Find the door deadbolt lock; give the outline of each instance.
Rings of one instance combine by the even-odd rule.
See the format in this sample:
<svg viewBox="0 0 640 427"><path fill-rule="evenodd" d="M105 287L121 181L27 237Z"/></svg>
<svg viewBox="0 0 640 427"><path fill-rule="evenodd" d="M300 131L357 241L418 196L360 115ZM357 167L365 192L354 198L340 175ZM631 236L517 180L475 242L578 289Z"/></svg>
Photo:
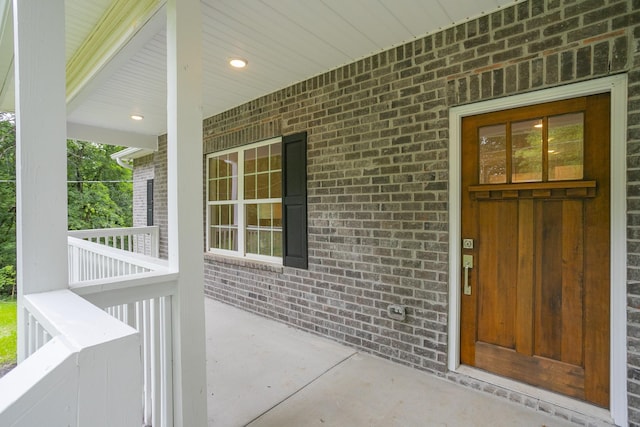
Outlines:
<svg viewBox="0 0 640 427"><path fill-rule="evenodd" d="M463 255L463 259L464 279L464 284L463 293L466 295L471 295L471 287L469 284L469 269L473 268L473 255Z"/></svg>

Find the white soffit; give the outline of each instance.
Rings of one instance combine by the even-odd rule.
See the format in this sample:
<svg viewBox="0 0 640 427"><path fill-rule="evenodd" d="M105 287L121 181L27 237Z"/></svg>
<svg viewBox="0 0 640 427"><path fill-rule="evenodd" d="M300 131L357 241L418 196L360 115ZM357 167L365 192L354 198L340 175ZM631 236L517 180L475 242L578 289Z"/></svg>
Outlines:
<svg viewBox="0 0 640 427"><path fill-rule="evenodd" d="M68 61L91 33L105 11L111 4L113 0L65 0L65 16L66 22L65 35L65 40L66 60Z"/></svg>
<svg viewBox="0 0 640 427"><path fill-rule="evenodd" d="M203 95L203 117L207 117L330 70L478 16L518 2L513 0L291 0L202 0L204 72ZM117 63L118 67L103 75L69 109L69 121L77 124L159 136L166 132L166 32L161 28L154 37L148 37L143 46ZM111 1L107 0L66 0L67 14L68 35L76 45L89 30L87 22L95 22L100 15L97 11ZM248 67L242 70L230 69L228 62L233 56L248 59ZM144 121L133 122L129 116L134 113L144 115Z"/></svg>

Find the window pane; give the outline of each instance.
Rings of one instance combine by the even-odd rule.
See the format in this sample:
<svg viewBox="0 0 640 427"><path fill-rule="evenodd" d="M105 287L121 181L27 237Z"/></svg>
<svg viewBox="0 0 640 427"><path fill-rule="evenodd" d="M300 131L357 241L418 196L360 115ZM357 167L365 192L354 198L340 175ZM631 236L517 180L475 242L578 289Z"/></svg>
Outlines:
<svg viewBox="0 0 640 427"><path fill-rule="evenodd" d="M226 205L222 205L224 206L220 206L220 224L223 225L228 225L232 223L230 215L230 206Z"/></svg>
<svg viewBox="0 0 640 427"><path fill-rule="evenodd" d="M274 231L273 234L273 254L271 255L278 257L282 257L282 232L280 231Z"/></svg>
<svg viewBox="0 0 640 427"><path fill-rule="evenodd" d="M512 182L535 182L542 181L542 121L538 119L518 122L513 122L511 130L512 152Z"/></svg>
<svg viewBox="0 0 640 427"><path fill-rule="evenodd" d="M223 178L218 180L218 196L217 200L222 201L229 200L228 187L227 178Z"/></svg>
<svg viewBox="0 0 640 427"><path fill-rule="evenodd" d="M269 198L270 187L269 178L270 173L259 173L257 176L257 199L264 199Z"/></svg>
<svg viewBox="0 0 640 427"><path fill-rule="evenodd" d="M584 152L584 112L549 117L548 122L548 177L550 181L559 180L574 180L583 178Z"/></svg>
<svg viewBox="0 0 640 427"><path fill-rule="evenodd" d="M218 158L214 157L213 157L209 159L209 178L213 178L218 176L218 167L217 169L218 163Z"/></svg>
<svg viewBox="0 0 640 427"><path fill-rule="evenodd" d="M245 184L244 198L248 200L255 199L256 199L256 175L252 174L253 175L245 175L245 181L244 186Z"/></svg>
<svg viewBox="0 0 640 427"><path fill-rule="evenodd" d="M269 146L265 145L257 148L257 172L261 172L268 171L270 163L269 160Z"/></svg>
<svg viewBox="0 0 640 427"><path fill-rule="evenodd" d="M282 171L271 172L271 181L270 186L271 184L270 197L273 198L280 198L282 193L281 172Z"/></svg>
<svg viewBox="0 0 640 427"><path fill-rule="evenodd" d="M258 253L261 255L266 255L271 256L271 239L272 235L271 231L261 231L259 237L259 244Z"/></svg>
<svg viewBox="0 0 640 427"><path fill-rule="evenodd" d="M219 210L220 206L210 206L210 225L219 225L220 223L220 219Z"/></svg>
<svg viewBox="0 0 640 427"><path fill-rule="evenodd" d="M247 215L246 219L248 227L249 226L258 226L258 205L256 204L248 204L250 205L246 205Z"/></svg>
<svg viewBox="0 0 640 427"><path fill-rule="evenodd" d="M281 228L282 226L282 204L280 203L274 203L273 205L272 203L273 215L273 222L272 220L273 227L277 228Z"/></svg>
<svg viewBox="0 0 640 427"><path fill-rule="evenodd" d="M211 233L211 246L212 248L228 250L233 251L237 251L237 229L231 228L212 228Z"/></svg>
<svg viewBox="0 0 640 427"><path fill-rule="evenodd" d="M208 185L209 185L208 200L209 201L214 201L218 200L217 197L217 181L215 180L209 180Z"/></svg>
<svg viewBox="0 0 640 427"><path fill-rule="evenodd" d="M258 254L258 230L247 230L246 235L246 249L247 253L256 254Z"/></svg>
<svg viewBox="0 0 640 427"><path fill-rule="evenodd" d="M271 145L271 170L277 170L281 169L281 145L280 143L276 143Z"/></svg>
<svg viewBox="0 0 640 427"><path fill-rule="evenodd" d="M245 159L244 164L245 162L245 174L252 173L256 172L255 171L256 165L256 149L249 149L244 152Z"/></svg>
<svg viewBox="0 0 640 427"><path fill-rule="evenodd" d="M506 161L507 157L506 148L506 125L503 124L499 125L487 126L479 128L479 158L480 162L479 166L480 170L479 183L483 184L506 183Z"/></svg>

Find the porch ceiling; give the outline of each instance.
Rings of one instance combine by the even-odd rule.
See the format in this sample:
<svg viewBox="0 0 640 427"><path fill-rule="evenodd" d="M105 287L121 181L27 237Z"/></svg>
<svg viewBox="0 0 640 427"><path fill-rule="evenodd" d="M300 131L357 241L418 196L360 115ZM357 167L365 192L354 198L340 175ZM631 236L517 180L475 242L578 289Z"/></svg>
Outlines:
<svg viewBox="0 0 640 427"><path fill-rule="evenodd" d="M208 117L308 78L463 21L514 3L513 0L202 0L204 71L203 96L203 117ZM67 102L68 122L82 126L84 137L91 136L91 129L111 129L135 134L158 135L166 133L166 79L165 0L65 0L66 16ZM11 0L0 0L0 111L12 111L14 106L12 23ZM234 70L227 63L233 56L249 60L244 70ZM143 114L144 120L136 122L130 119L131 114Z"/></svg>

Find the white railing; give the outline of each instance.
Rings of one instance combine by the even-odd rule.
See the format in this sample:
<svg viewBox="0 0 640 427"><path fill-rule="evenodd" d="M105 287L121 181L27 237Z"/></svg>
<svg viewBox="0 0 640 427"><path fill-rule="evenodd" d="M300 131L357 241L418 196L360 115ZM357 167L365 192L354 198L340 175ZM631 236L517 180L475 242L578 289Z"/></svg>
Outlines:
<svg viewBox="0 0 640 427"><path fill-rule="evenodd" d="M121 321L136 329L140 333L143 379L143 425L158 427L172 425L173 414L172 351L172 296L175 292L176 275L156 271L133 278L116 281L110 280L99 280L82 283L71 286L74 292Z"/></svg>
<svg viewBox="0 0 640 427"><path fill-rule="evenodd" d="M159 268L158 260L138 253L129 252L78 238L68 236L68 247L69 277L70 283L75 283L93 280L119 277L151 272Z"/></svg>
<svg viewBox="0 0 640 427"><path fill-rule="evenodd" d="M143 397L143 425L159 427L172 425L173 413L172 354L172 296L175 292L176 276L168 271L166 261L135 253L127 252L100 244L78 239L74 237L68 237L69 245L69 273L71 290L124 323L134 328L139 332L142 345Z"/></svg>
<svg viewBox="0 0 640 427"><path fill-rule="evenodd" d="M100 244L118 249L154 257L159 257L159 228L156 226L148 226L144 227L114 228L82 230L75 230L67 232L69 236Z"/></svg>
<svg viewBox="0 0 640 427"><path fill-rule="evenodd" d="M61 290L23 296L22 310L29 321L29 327L42 339L27 339L28 350L32 354L0 380L0 425L8 427L44 426L48 425L83 426L87 425L104 427L113 425L139 427L142 404L140 400L142 389L139 379L142 374L140 360L140 339L135 330L119 321L69 290Z"/></svg>
<svg viewBox="0 0 640 427"><path fill-rule="evenodd" d="M0 426L67 425L106 425L169 427L173 425L173 372L172 299L176 291L177 275L168 270L166 261L69 236L69 290L42 293L23 296L26 335L24 352L28 357L9 374L0 380ZM135 361L130 365L124 358L130 358L129 340L126 349L120 341L130 336L135 336ZM122 331L122 337L111 337L111 329ZM114 407L123 398L129 403ZM92 383L94 376L105 384ZM91 413L97 418L89 420Z"/></svg>
<svg viewBox="0 0 640 427"><path fill-rule="evenodd" d="M25 314L27 325L27 340L25 340L25 356L30 356L38 350L45 344L51 340L52 336L37 319L35 315L29 310L25 310Z"/></svg>

